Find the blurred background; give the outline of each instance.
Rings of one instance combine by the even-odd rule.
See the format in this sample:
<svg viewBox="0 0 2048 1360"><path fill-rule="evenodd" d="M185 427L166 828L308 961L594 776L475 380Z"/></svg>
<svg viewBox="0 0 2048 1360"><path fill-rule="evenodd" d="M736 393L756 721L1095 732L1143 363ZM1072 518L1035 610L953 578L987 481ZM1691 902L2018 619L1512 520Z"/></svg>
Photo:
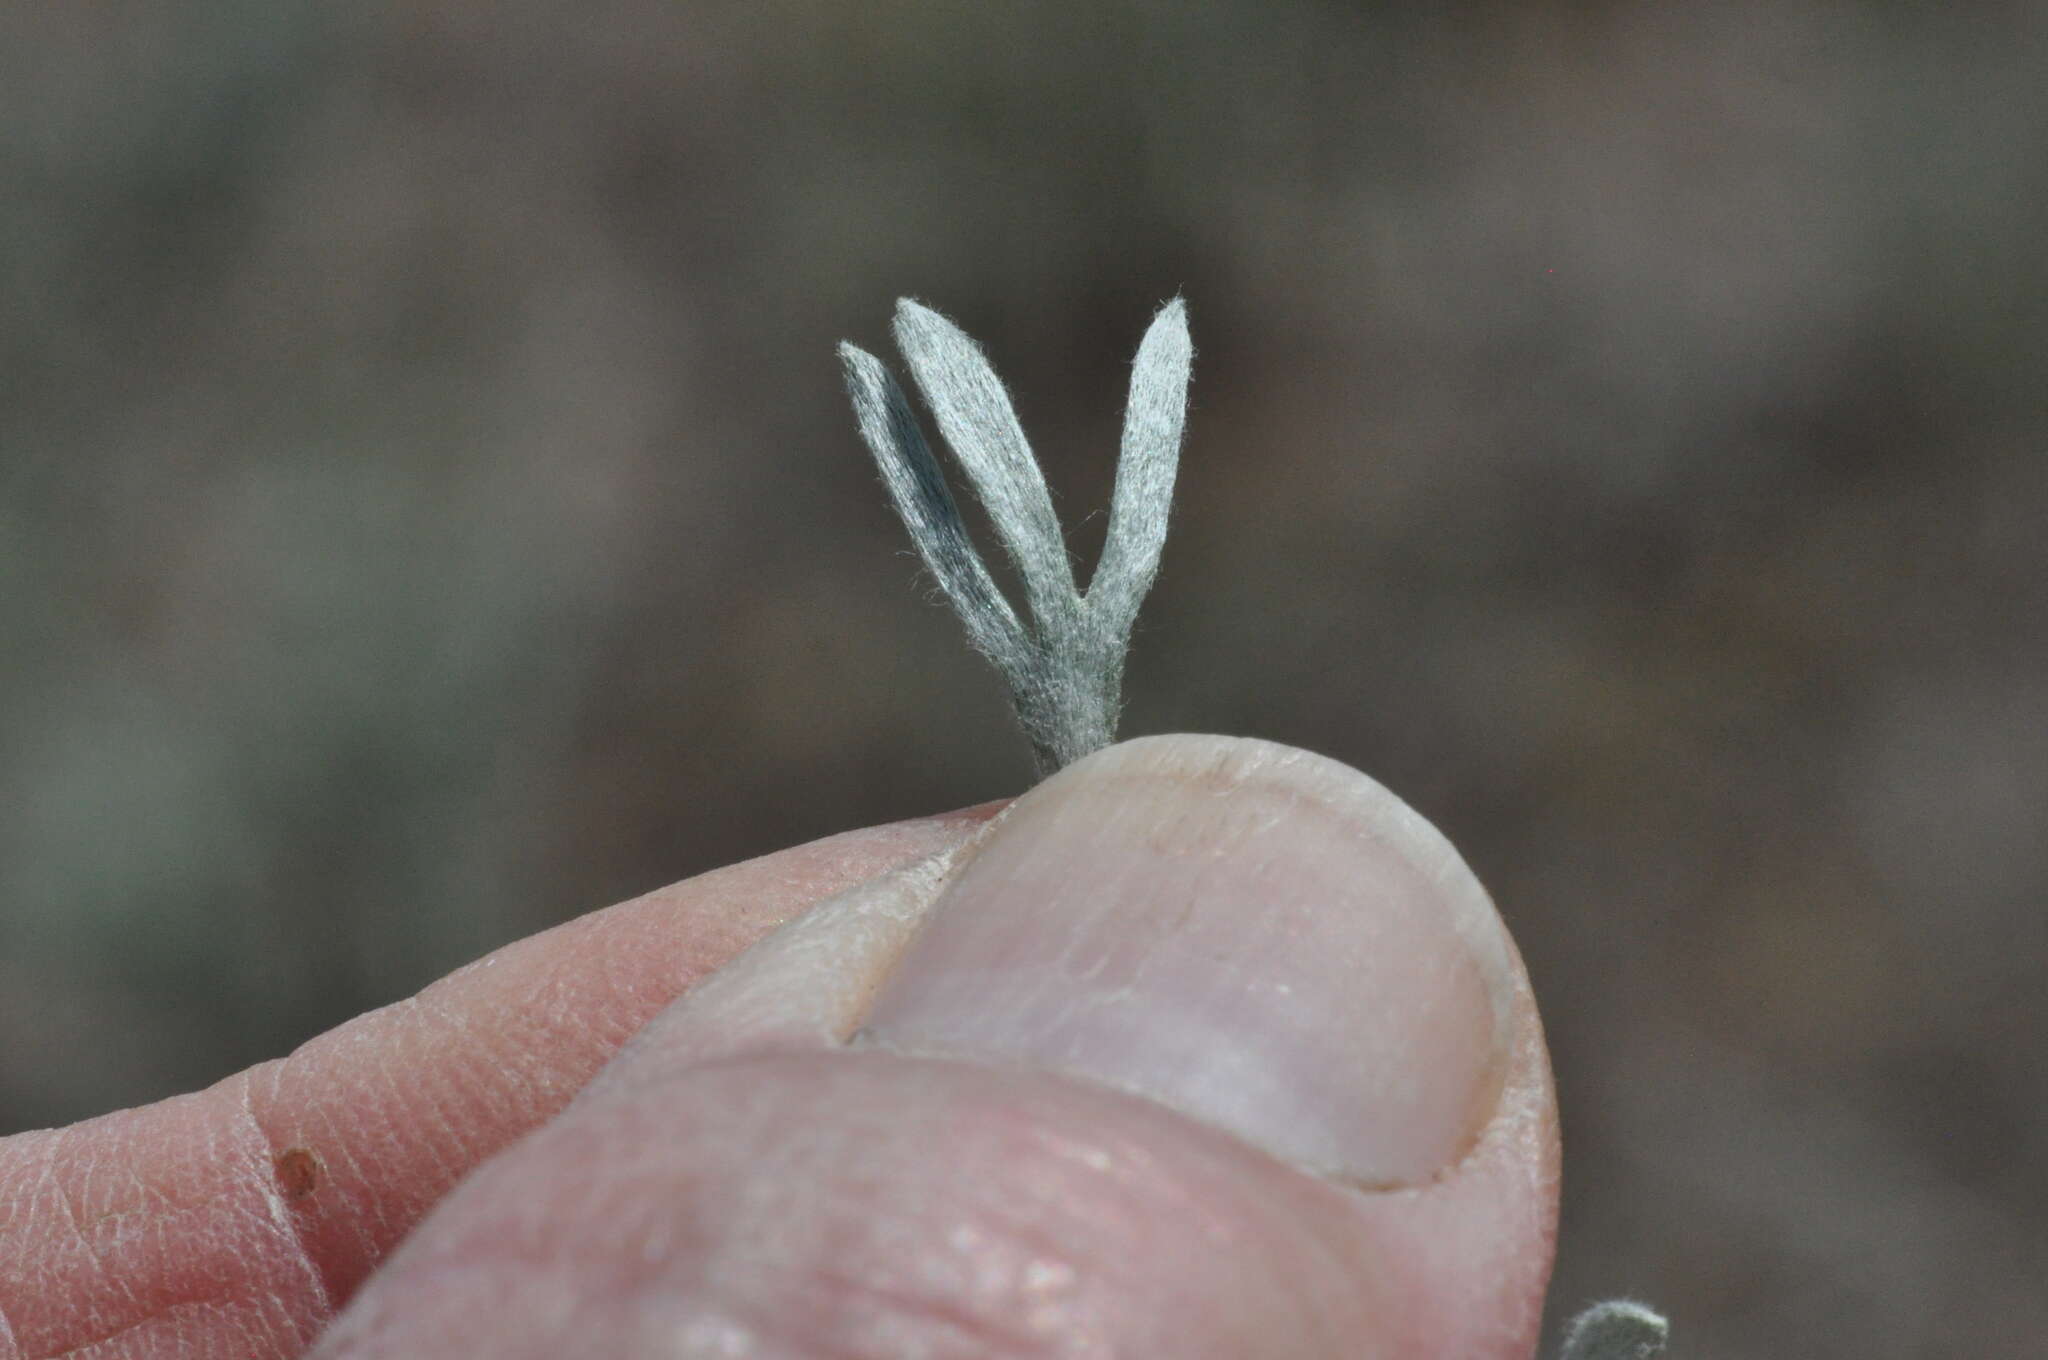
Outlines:
<svg viewBox="0 0 2048 1360"><path fill-rule="evenodd" d="M207 1084L534 929L715 865L839 830L1014 793L1031 769L994 682L920 576L851 423L832 350L845 337L887 356L892 299L916 294L962 322L1010 383L1086 562L1099 545L1130 354L1157 303L1185 289L1199 357L1176 523L1128 677L1127 732L1237 731L1315 747L1375 774L1447 830L1493 889L1528 959L1555 1043L1569 1153L1555 1316L1621 1291L1669 1309L1686 1360L2048 1354L2048 534L2048 6L1845 3L1386 5L1279 0L1021 5L623 0L346 6L291 0L0 7L0 1132L65 1121Z"/></svg>

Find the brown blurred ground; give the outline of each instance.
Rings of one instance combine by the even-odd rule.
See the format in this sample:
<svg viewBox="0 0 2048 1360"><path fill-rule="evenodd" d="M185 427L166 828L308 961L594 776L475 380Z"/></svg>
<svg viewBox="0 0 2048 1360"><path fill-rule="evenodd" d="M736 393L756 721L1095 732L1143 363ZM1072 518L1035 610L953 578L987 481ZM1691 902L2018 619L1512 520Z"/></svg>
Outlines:
<svg viewBox="0 0 2048 1360"><path fill-rule="evenodd" d="M1227 0L1204 4L418 3L372 8L241 0L5 6L0 31L0 1131L67 1120L206 1083L546 923L716 864L836 830L1014 792L1029 770L992 683L917 578L837 388L836 340L884 348L891 299L914 293L955 316L992 350L1091 556L1131 350L1156 302L1185 288L1200 354L1179 514L1130 677L1127 730L1220 729L1311 745L1372 772L1445 827L1493 887L1527 954L1554 1034L1570 1147L1557 1309L1627 1290L1671 1309L1686 1359L2048 1355L2048 848L2048 352L2048 12L2039 4L1531 4L1460 8Z"/></svg>

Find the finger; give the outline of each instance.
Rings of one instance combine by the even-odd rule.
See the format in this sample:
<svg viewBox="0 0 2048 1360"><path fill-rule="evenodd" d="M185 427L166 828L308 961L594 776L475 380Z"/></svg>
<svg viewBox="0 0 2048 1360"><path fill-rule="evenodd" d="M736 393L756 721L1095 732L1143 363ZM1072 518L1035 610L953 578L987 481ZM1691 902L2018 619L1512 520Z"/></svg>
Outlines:
<svg viewBox="0 0 2048 1360"><path fill-rule="evenodd" d="M767 938L651 1023L559 1119L481 1169L427 1219L322 1340L321 1360L397 1357L1146 1355L1204 1357L1527 1356L1534 1346L1556 1215L1555 1108L1540 1028L1520 962L1485 894L1443 838L1386 791L1336 762L1264 743L1203 736L1134 741L1081 761L1022 797L972 845L846 892Z"/></svg>
<svg viewBox="0 0 2048 1360"><path fill-rule="evenodd" d="M422 1213L478 1162L554 1114L625 1039L687 987L775 925L849 885L967 838L995 807L854 832L705 874L508 946L400 1003L366 1015L310 1042L289 1057L236 1075L206 1091L56 1130L0 1138L0 1359L185 1355L248 1358L295 1356Z"/></svg>

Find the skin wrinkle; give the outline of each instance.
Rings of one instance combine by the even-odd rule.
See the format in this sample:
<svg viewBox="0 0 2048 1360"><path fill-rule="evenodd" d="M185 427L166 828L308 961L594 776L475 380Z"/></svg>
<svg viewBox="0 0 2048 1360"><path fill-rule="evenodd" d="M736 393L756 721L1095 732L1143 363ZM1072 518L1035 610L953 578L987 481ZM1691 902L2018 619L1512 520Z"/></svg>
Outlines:
<svg viewBox="0 0 2048 1360"><path fill-rule="evenodd" d="M834 1037L843 1044L852 1042L898 962L930 915L926 906L941 893L946 882L974 855L976 849L987 837L998 818L985 825L969 843L894 871L901 890L892 897L888 908L895 924L908 920L908 927L894 944L888 958L869 971L852 999L852 1005L837 1027Z"/></svg>
<svg viewBox="0 0 2048 1360"><path fill-rule="evenodd" d="M478 1154L465 1131L465 1116L472 1122L479 1111L495 1122L519 1104L509 1098L508 1079L517 1080L520 1074L516 1064L476 1062L447 1071L443 1081L415 1087L423 1112L411 1111L418 1122L440 1132L431 1145L448 1149L451 1155L442 1159L441 1168L452 1176L460 1165L473 1164ZM505 1041L504 1029L495 1027L487 1031L475 1019L452 1010L431 987L411 1000L412 1013L425 1018L435 1030L430 1037L413 1036L415 1044L490 1055Z"/></svg>
<svg viewBox="0 0 2048 1360"><path fill-rule="evenodd" d="M289 1056L245 1073L241 1097L270 1151L297 1142L317 1147L328 1166L324 1204L316 1201L302 1213L287 1207L296 1243L316 1282L320 1318L330 1317L352 1282L353 1262L372 1255L407 1223L393 1219L391 1200L368 1189L381 1166L403 1155L414 1172L429 1169L428 1182L451 1185L480 1153L450 1110L468 1102L501 1116L508 1103L491 1099L489 1082L437 1098L433 1088L441 1083L411 1084L378 1066L378 1091L356 1106L388 1114L373 1128L342 1137L321 1121L296 1126L290 1138L270 1133L273 1120L265 1113L276 1106L287 1075L309 1067L312 1083L322 1083L328 1055L309 1045ZM431 1048L458 1043L477 1029L425 993L384 1007L381 1014L413 1043ZM356 1251L351 1255L314 1246L314 1226L329 1232L338 1220ZM267 1196L275 1193L267 1153L257 1173ZM400 1142L397 1129L406 1128L412 1136ZM368 1212L350 1212L367 1200Z"/></svg>
<svg viewBox="0 0 2048 1360"><path fill-rule="evenodd" d="M643 977L635 956L645 945L636 941L623 918L606 917L590 922L587 949L596 962L594 974L606 983L608 1005L592 1007L586 997L578 997L577 970L566 957L544 971L535 989L551 998L547 1014L557 1022L549 1027L557 1038L565 1032L583 1036L595 1055L613 1052L639 1027L630 1018L652 1010L672 999L673 992L657 990L653 979ZM778 883L783 896L794 896L793 885ZM586 963L580 970L585 977L594 971ZM427 992L437 995L442 989L438 983Z"/></svg>
<svg viewBox="0 0 2048 1360"><path fill-rule="evenodd" d="M197 1314L228 1313L233 1310L224 1306L230 1291L224 1291L220 1297L202 1297L173 1304L160 1311L121 1325L107 1333L41 1356L30 1356L27 1360L81 1360L90 1355L105 1356L110 1360L117 1355L141 1360L153 1352L138 1351L124 1345L115 1350L117 1343L141 1333L168 1328L175 1333L181 1319Z"/></svg>
<svg viewBox="0 0 2048 1360"><path fill-rule="evenodd" d="M143 1331L163 1328L193 1314L255 1311L260 1316L269 1316L272 1309L280 1326L266 1329L266 1336L289 1332L301 1343L310 1341L314 1330L305 1316L292 1313L289 1300L276 1297L269 1282L230 1277L221 1280L216 1288L131 1318L118 1316L126 1309L113 1309L102 1330L46 1355L47 1360L96 1354L146 1355L154 1353L116 1344ZM254 1176L257 1195L267 1199L274 1194L267 1155L252 1164L249 1156L226 1158L236 1169L236 1177ZM237 1198L236 1191L244 1186L243 1180L234 1179L196 1205L180 1206L168 1217L159 1212L158 1224L178 1216L203 1213L212 1205ZM67 1195L64 1200L71 1223L79 1230L80 1242L104 1276L105 1259L94 1234L79 1228L81 1211ZM128 1210L92 1218L92 1227L133 1217L147 1210ZM260 1154L266 1139L252 1115L243 1125ZM246 1213L235 1213L221 1225L232 1234L252 1222ZM250 1139L235 1140L233 1128L225 1129L231 1144L239 1143L246 1151ZM327 1316L324 1303L311 1314L314 1322ZM121 1301L131 1305L136 1301L132 1290L124 1290ZM296 1235L288 1230L270 1236L288 1238L298 1247ZM145 1194L155 1195L138 1176L136 1186ZM246 1292L250 1283L260 1283L261 1291L253 1296ZM252 1254L266 1255L259 1246Z"/></svg>
<svg viewBox="0 0 2048 1360"><path fill-rule="evenodd" d="M221 1190L220 1199L234 1201L238 1187L252 1190L262 1214L244 1211L227 1219L229 1229L267 1227L249 1234L259 1241L250 1254L269 1260L300 1279L302 1291L296 1300L276 1292L288 1282L269 1275L260 1281L261 1294L250 1301L260 1308L265 1305L285 1308L290 1329L305 1342L332 1310L331 1294L311 1255L303 1224L284 1201L275 1180L274 1155L278 1147L253 1107L250 1084L245 1079L234 1086L229 1107L237 1117L218 1126L227 1145L215 1162L234 1167L236 1176ZM223 1297L233 1297L232 1283Z"/></svg>
<svg viewBox="0 0 2048 1360"><path fill-rule="evenodd" d="M75 1136L71 1129L53 1131L45 1142L46 1154L41 1163L38 1184L49 1188L52 1197L62 1210L65 1223L76 1246L91 1263L98 1284L106 1284L105 1266L87 1233L82 1207L74 1197L73 1189L57 1171L63 1146ZM89 1176L91 1163L89 1159L85 1164ZM80 1179L79 1194L83 1189L83 1175Z"/></svg>
<svg viewBox="0 0 2048 1360"><path fill-rule="evenodd" d="M338 1137L323 1119L313 1124L298 1124L299 1139L319 1148L328 1173L325 1191L330 1199L312 1209L322 1227L330 1227L339 1217L332 1207L334 1197L347 1194L346 1187L364 1183L370 1172L363 1159L364 1141ZM305 1047L290 1056L252 1069L247 1078L251 1108L261 1111L278 1106L286 1074L297 1064L304 1065ZM370 1214L341 1216L360 1255L371 1255L379 1238L371 1229L382 1229L386 1235L394 1227L381 1199L372 1199ZM309 1228L301 1229L326 1297L337 1307L347 1291L347 1282L338 1274L343 1258L337 1253L313 1248Z"/></svg>
<svg viewBox="0 0 2048 1360"><path fill-rule="evenodd" d="M255 1180L275 1231L291 1247L285 1255L286 1263L299 1269L308 1283L308 1294L318 1318L330 1317L336 1305L335 1293L315 1258L301 1217L286 1200L276 1183L272 1149L286 1146L285 1140L275 1137L257 1112L253 1084L246 1080L240 1083L236 1104L254 1138L258 1163L248 1170Z"/></svg>
<svg viewBox="0 0 2048 1360"><path fill-rule="evenodd" d="M39 1154L33 1174L24 1178L27 1182L22 1190L8 1199L6 1216L0 1219L0 1226L14 1220L33 1217L34 1207L39 1201L50 1200L59 1204L73 1246L97 1270L98 1264L81 1229L78 1213L65 1196L60 1180L54 1173L56 1149L63 1136L62 1130L19 1136L33 1142ZM6 1354L10 1358L27 1355L20 1333L9 1317L3 1335L11 1347ZM0 1291L0 1318L9 1316L4 1291ZM21 1282L32 1289L37 1282L31 1274ZM0 1258L0 1267L7 1264Z"/></svg>
<svg viewBox="0 0 2048 1360"><path fill-rule="evenodd" d="M95 1320L110 1314L117 1318L125 1305L133 1301L133 1293L126 1280L111 1274L90 1226L83 1200L98 1160L89 1156L82 1161L84 1169L74 1186L57 1169L73 1163L62 1155L67 1144L77 1139L74 1129L56 1130L47 1142L48 1151L42 1167L41 1182L52 1190L77 1249L90 1264L97 1285L113 1297L108 1303L93 1310ZM111 1328L110 1334L117 1334L122 1325L110 1319L102 1324ZM95 1298L104 1297L96 1291Z"/></svg>
<svg viewBox="0 0 2048 1360"><path fill-rule="evenodd" d="M429 1162L443 1185L451 1184L486 1152L467 1131L470 1124L499 1122L519 1105L505 1088L523 1075L516 1063L481 1061L434 1068L438 1080L424 1083L409 1081L400 1073L385 1074L396 1115L389 1122L434 1135L424 1140ZM447 1006L440 983L399 1003L407 1048L493 1055L506 1042L503 1023L486 1026L477 1018ZM557 1052L546 1040L556 1037L552 1031L534 1037L528 1051Z"/></svg>

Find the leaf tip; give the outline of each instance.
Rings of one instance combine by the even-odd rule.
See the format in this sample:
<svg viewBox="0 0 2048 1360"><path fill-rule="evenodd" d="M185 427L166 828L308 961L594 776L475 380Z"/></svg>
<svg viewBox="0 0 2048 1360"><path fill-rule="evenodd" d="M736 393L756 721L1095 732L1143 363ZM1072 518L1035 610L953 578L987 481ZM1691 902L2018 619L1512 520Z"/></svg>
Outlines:
<svg viewBox="0 0 2048 1360"><path fill-rule="evenodd" d="M1651 1360L1664 1352L1670 1325L1662 1315L1644 1305L1620 1298L1594 1305L1578 1315L1569 1328L1559 1360Z"/></svg>

